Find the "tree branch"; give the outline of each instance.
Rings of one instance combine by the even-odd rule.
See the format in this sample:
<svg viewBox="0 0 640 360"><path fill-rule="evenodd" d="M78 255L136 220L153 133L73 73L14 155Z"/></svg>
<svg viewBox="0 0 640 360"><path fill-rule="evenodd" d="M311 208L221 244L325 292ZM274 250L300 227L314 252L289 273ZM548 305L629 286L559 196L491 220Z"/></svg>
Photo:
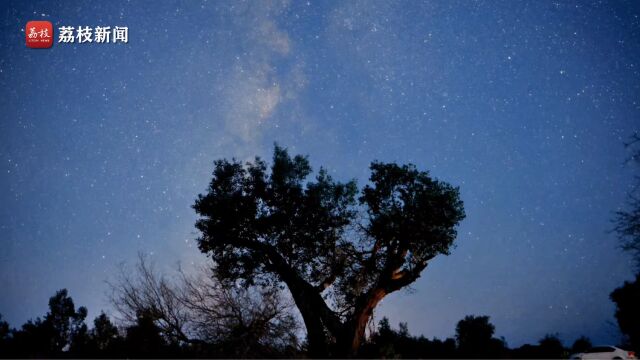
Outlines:
<svg viewBox="0 0 640 360"><path fill-rule="evenodd" d="M288 287L304 318L305 315L305 308L313 309L305 316L319 315L323 323L329 331L335 334L341 332L343 324L335 313L329 308L324 300L315 287L310 284L299 275L285 260L272 245L259 241L241 239L237 241L238 245L257 252L266 255L270 262L272 269Z"/></svg>

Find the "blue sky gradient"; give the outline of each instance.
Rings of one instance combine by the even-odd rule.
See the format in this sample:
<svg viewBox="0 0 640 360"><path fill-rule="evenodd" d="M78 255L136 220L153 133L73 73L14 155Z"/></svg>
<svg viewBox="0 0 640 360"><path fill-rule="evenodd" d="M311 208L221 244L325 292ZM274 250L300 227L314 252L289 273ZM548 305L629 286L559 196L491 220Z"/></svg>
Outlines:
<svg viewBox="0 0 640 360"><path fill-rule="evenodd" d="M202 263L207 259L197 251L192 202L207 187L214 159L270 157L274 142L309 156L313 167L325 166L335 178L366 183L372 160L410 162L459 187L468 213L451 256L436 258L410 292L395 293L384 300L375 317L389 316L393 324L406 320L412 333L441 337L452 336L457 321L468 314L487 315L512 347L557 331L567 345L582 334L599 343L618 343L619 336L608 294L632 276L632 264L611 232L611 214L622 206L633 183L634 168L622 164L628 155L622 143L639 128L640 4L636 2L461 1L389 2L356 0L351 2L117 1L98 2L4 1L0 37L0 204L0 312L14 327L46 311L47 300L58 288L67 288L77 304L89 306L91 319L101 308L111 312L104 281L114 275L123 262L131 264L139 251L149 254L162 269L170 271L178 264ZM24 43L24 26L28 20L48 20L59 26L128 26L129 44L57 44L46 50L27 49Z"/></svg>

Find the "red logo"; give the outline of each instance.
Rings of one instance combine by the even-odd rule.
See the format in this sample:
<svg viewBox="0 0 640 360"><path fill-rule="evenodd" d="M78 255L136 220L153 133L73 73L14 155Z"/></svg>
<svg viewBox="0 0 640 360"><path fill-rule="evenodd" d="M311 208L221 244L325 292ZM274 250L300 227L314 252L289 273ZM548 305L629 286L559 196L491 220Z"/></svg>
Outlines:
<svg viewBox="0 0 640 360"><path fill-rule="evenodd" d="M26 46L30 48L50 48L53 43L53 27L51 22L47 21L29 21L26 25L25 31L26 39Z"/></svg>

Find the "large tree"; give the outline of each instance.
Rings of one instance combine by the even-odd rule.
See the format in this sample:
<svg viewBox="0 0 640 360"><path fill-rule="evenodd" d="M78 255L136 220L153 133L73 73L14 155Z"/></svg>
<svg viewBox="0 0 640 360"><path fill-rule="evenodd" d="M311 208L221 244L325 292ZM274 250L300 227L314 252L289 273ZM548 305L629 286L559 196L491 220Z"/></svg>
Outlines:
<svg viewBox="0 0 640 360"><path fill-rule="evenodd" d="M355 181L337 182L324 169L320 169L314 180L307 180L312 171L307 158L299 155L292 158L286 150L276 145L270 172L264 161L259 158L245 164L235 160L217 160L208 192L198 196L194 208L200 216L195 226L202 232L198 240L200 250L211 256L217 277L224 282L249 285L272 286L286 284L306 326L310 353L315 356L338 355L354 355L362 342L367 324L374 309L385 296L412 284L435 256L448 253L456 237L456 227L465 216L458 188L432 178L428 172L417 170L415 166L372 162L370 181L361 191L359 196Z"/></svg>

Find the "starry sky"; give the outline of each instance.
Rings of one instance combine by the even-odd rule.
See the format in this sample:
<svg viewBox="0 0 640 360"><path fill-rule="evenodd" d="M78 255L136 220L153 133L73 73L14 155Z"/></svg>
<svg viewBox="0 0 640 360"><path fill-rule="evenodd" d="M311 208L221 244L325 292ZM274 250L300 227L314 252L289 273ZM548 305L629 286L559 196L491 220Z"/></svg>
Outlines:
<svg viewBox="0 0 640 360"><path fill-rule="evenodd" d="M623 164L628 154L622 143L639 128L640 2L539 1L419 1L395 2L369 1L116 1L4 1L1 6L0 62L0 312L14 327L46 312L47 300L58 288L68 288L77 305L88 305L90 321L102 308L111 312L105 283L123 263L133 263L139 251L149 254L163 270L207 260L196 248L195 215L191 207L197 194L206 190L215 159L235 157L243 161L257 155L270 158L274 142L309 157L316 170L322 164L339 180L357 179L361 186L367 182L371 160L411 162L438 178L460 186L467 213L451 256L436 258L411 290L390 295L376 312L376 317L389 316L393 324L407 320L411 333L440 337L453 336L456 322L467 314L490 315L498 336L504 336L511 347L535 342L547 333L557 333L569 345L578 335L587 335L596 343L618 343L619 337L608 293L632 277L632 262L619 248L610 220L632 186L634 169ZM59 26L128 26L128 44L54 44L51 49L30 49L25 46L25 23L31 20L51 20L56 33Z"/></svg>

